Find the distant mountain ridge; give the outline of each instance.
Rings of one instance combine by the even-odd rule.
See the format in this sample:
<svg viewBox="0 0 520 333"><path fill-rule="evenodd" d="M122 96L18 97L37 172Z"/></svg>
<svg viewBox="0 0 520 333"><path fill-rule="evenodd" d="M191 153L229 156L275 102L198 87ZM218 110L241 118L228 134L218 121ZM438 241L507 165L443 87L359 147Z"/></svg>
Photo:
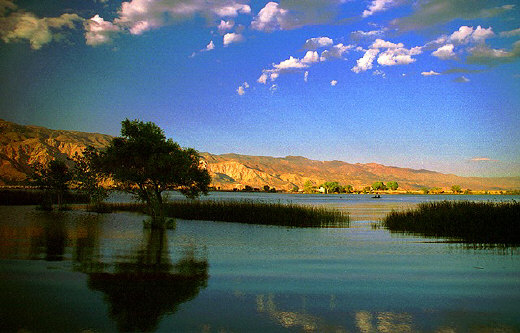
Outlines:
<svg viewBox="0 0 520 333"><path fill-rule="evenodd" d="M317 185L327 181L337 181L342 184L350 184L357 188L370 185L376 181L397 181L402 189L418 189L422 187L450 187L455 184L475 190L501 190L520 189L520 177L487 178L477 177L463 177L426 170L419 170L387 166L374 163L363 164L357 163L353 164L340 161L318 161L299 156L275 157L231 154L215 155L208 153L200 153L212 178L212 186L228 189L239 188L247 185L256 188L261 188L265 185L279 189L290 190L296 186L302 190L304 182L309 180ZM84 148L90 145L100 149L108 145L112 137L104 134L49 129L37 126L26 126L0 120L0 185L15 184L23 181L30 172L31 165L37 162L46 163L53 159L60 159L64 160L82 152Z"/></svg>

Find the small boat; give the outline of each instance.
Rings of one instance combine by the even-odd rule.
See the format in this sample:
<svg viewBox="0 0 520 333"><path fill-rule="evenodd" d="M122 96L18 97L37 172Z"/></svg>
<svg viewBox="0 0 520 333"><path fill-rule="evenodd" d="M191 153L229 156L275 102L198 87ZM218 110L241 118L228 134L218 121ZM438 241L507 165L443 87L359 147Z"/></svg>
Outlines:
<svg viewBox="0 0 520 333"><path fill-rule="evenodd" d="M374 196L371 198L378 199L382 197L378 194Z"/></svg>

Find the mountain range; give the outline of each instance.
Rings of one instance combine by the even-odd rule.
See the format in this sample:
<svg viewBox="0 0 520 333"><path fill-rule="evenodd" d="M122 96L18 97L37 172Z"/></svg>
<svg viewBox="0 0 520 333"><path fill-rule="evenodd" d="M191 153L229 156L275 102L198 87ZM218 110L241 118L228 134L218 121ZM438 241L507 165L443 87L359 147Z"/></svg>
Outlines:
<svg viewBox="0 0 520 333"><path fill-rule="evenodd" d="M423 187L433 187L448 188L455 184L475 190L503 190L520 189L520 177L502 177L498 178L476 177L464 177L425 170L419 170L389 166L373 163L362 164L358 163L353 164L341 161L318 161L299 156L276 157L230 154L216 155L208 153L201 153L202 160L212 177L212 186L224 189L242 188L247 185L257 189L267 185L276 189L291 190L296 186L301 189L308 180L317 186L327 181L335 181L345 185L349 184L359 188L370 185L376 181L397 181L401 189L419 189ZM90 145L96 148L102 148L108 145L112 137L104 134L48 129L43 127L17 124L0 119L0 185L18 184L24 181L30 173L32 165L37 162L46 163L53 159L66 160Z"/></svg>

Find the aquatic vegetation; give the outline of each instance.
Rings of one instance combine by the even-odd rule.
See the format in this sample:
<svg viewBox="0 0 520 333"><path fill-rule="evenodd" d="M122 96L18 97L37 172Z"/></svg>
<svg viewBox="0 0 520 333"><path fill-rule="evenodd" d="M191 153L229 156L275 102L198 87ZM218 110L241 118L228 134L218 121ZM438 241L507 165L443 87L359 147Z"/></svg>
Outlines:
<svg viewBox="0 0 520 333"><path fill-rule="evenodd" d="M297 227L347 227L349 224L349 214L347 213L322 207L293 204L273 203L254 201L222 201L200 200L180 200L166 203L164 206L164 213L166 217L178 218L192 220L202 220L232 222L254 224L275 225ZM135 203L109 203L113 210L146 212L146 208L143 204Z"/></svg>
<svg viewBox="0 0 520 333"><path fill-rule="evenodd" d="M422 236L445 238L478 244L493 244L520 245L520 202L513 201L509 202L482 202L460 201L442 201L438 202L427 202L419 204L417 208L405 211L393 211L384 218L381 225L393 232L424 235Z"/></svg>

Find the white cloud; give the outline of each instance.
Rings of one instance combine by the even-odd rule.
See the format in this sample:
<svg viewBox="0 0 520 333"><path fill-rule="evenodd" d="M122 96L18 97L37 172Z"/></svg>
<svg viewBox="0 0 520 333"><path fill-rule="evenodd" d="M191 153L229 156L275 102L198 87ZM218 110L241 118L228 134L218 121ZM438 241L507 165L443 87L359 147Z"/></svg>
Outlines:
<svg viewBox="0 0 520 333"><path fill-rule="evenodd" d="M421 75L426 76L432 76L441 75L441 73L436 72L432 70L428 71L430 72L422 72Z"/></svg>
<svg viewBox="0 0 520 333"><path fill-rule="evenodd" d="M304 45L303 48L309 50L315 50L322 47L326 47L331 45L333 44L333 40L331 38L327 37L315 37L317 38L312 38L307 40Z"/></svg>
<svg viewBox="0 0 520 333"><path fill-rule="evenodd" d="M279 72L271 72L269 76L269 77L271 81L275 81L279 76L280 75Z"/></svg>
<svg viewBox="0 0 520 333"><path fill-rule="evenodd" d="M362 14L362 17L367 17L372 15L377 12L384 11L388 9L397 3L397 1L393 0L373 0L369 6L368 9L364 10Z"/></svg>
<svg viewBox="0 0 520 333"><path fill-rule="evenodd" d="M337 80L332 80L330 83L331 86L336 86L338 82Z"/></svg>
<svg viewBox="0 0 520 333"><path fill-rule="evenodd" d="M386 48L386 51L381 52L378 57L377 62L381 65L388 66L409 64L414 62L417 60L411 57L422 53L422 47L414 47L410 49L404 48L404 43L394 43L380 39L376 39L376 41L372 44L371 49L375 49Z"/></svg>
<svg viewBox="0 0 520 333"><path fill-rule="evenodd" d="M212 40L210 42L203 51L210 51L214 49L215 47L215 46Z"/></svg>
<svg viewBox="0 0 520 333"><path fill-rule="evenodd" d="M447 44L438 48L436 51L432 52L432 55L439 58L444 60L451 59L455 59L456 55L453 50L455 45L451 44Z"/></svg>
<svg viewBox="0 0 520 333"><path fill-rule="evenodd" d="M268 89L273 93L278 89L278 85L274 84Z"/></svg>
<svg viewBox="0 0 520 333"><path fill-rule="evenodd" d="M344 45L341 43L339 43L327 50L324 50L321 55L320 60L323 61L329 60L335 58L341 58L343 55L345 53L350 49L354 47L353 45Z"/></svg>
<svg viewBox="0 0 520 333"><path fill-rule="evenodd" d="M460 26L458 30L454 32L449 36L449 40L454 43L458 44L462 44L467 43L470 39L470 37L473 32L473 27L464 26Z"/></svg>
<svg viewBox="0 0 520 333"><path fill-rule="evenodd" d="M129 30L131 34L139 35L149 30L159 28L166 25L172 24L178 21L190 18L197 14L210 19L216 17L235 17L241 14L249 14L251 10L250 6L246 4L241 0L208 1L202 0L130 0L132 1L123 2L116 18L113 23Z"/></svg>
<svg viewBox="0 0 520 333"><path fill-rule="evenodd" d="M367 70L372 68L373 64L373 62L379 52L379 49L370 49L365 52L365 53L363 57L357 60L357 64L351 70L356 73L359 73Z"/></svg>
<svg viewBox="0 0 520 333"><path fill-rule="evenodd" d="M288 10L281 8L278 3L273 2L269 2L260 10L258 14L251 23L251 27L256 30L270 32L277 30L282 30L288 27Z"/></svg>
<svg viewBox="0 0 520 333"><path fill-rule="evenodd" d="M350 37L354 40L358 40L366 38L370 38L378 36L380 36L383 34L383 30L381 30L363 31L358 30L358 31L351 32Z"/></svg>
<svg viewBox="0 0 520 333"><path fill-rule="evenodd" d="M461 83L466 83L470 81L469 79L464 76L461 76L456 78L452 81L456 82Z"/></svg>
<svg viewBox="0 0 520 333"><path fill-rule="evenodd" d="M242 96L243 95L245 94L246 90L246 89L250 87L248 83L246 82L243 83L243 84L238 87L236 91L237 91L238 95Z"/></svg>
<svg viewBox="0 0 520 333"><path fill-rule="evenodd" d="M257 80L257 82L264 84L268 83L267 82L268 76L268 74L264 72L265 73L262 73L260 77Z"/></svg>
<svg viewBox="0 0 520 333"><path fill-rule="evenodd" d="M90 19L85 21L84 24L86 44L89 45L94 46L110 42L114 34L120 32L120 28L112 23L108 21L106 21L98 15L96 15Z"/></svg>
<svg viewBox="0 0 520 333"><path fill-rule="evenodd" d="M314 63L319 61L319 56L317 51L307 51L307 52L304 57L301 61L303 63L309 64L310 63Z"/></svg>
<svg viewBox="0 0 520 333"><path fill-rule="evenodd" d="M227 21L221 20L218 26L218 29L221 34L225 33L225 32L230 30L234 27L235 23L233 20L229 20Z"/></svg>
<svg viewBox="0 0 520 333"><path fill-rule="evenodd" d="M25 40L29 41L31 48L36 50L56 39L60 35L60 31L66 28L74 30L76 22L80 22L84 20L76 14L64 14L58 17L50 17L38 18L33 13L20 11L11 13L8 17L0 17L0 38L6 43L14 41ZM7 3L4 3L4 12L7 7Z"/></svg>
<svg viewBox="0 0 520 333"><path fill-rule="evenodd" d="M308 65L302 62L300 59L290 56L290 58L281 62L278 64L273 64L273 67L279 70L296 69L300 69L309 67L308 66Z"/></svg>
<svg viewBox="0 0 520 333"><path fill-rule="evenodd" d="M472 39L477 42L483 42L487 39L495 36L495 34L492 29L491 27L490 27L486 29L483 28L479 25L474 31L472 35Z"/></svg>
<svg viewBox="0 0 520 333"><path fill-rule="evenodd" d="M520 36L520 28L512 30L500 32L500 36L503 37L509 37Z"/></svg>
<svg viewBox="0 0 520 333"><path fill-rule="evenodd" d="M372 45L371 48L403 48L404 46L404 44L400 43L396 44L388 41L385 41L381 39L376 39Z"/></svg>
<svg viewBox="0 0 520 333"><path fill-rule="evenodd" d="M223 36L223 45L226 46L232 43L235 43L243 41L244 39L243 35L235 33L228 33Z"/></svg>
<svg viewBox="0 0 520 333"><path fill-rule="evenodd" d="M307 71L305 71L304 76L304 81L307 82L308 82L308 78L309 72Z"/></svg>

